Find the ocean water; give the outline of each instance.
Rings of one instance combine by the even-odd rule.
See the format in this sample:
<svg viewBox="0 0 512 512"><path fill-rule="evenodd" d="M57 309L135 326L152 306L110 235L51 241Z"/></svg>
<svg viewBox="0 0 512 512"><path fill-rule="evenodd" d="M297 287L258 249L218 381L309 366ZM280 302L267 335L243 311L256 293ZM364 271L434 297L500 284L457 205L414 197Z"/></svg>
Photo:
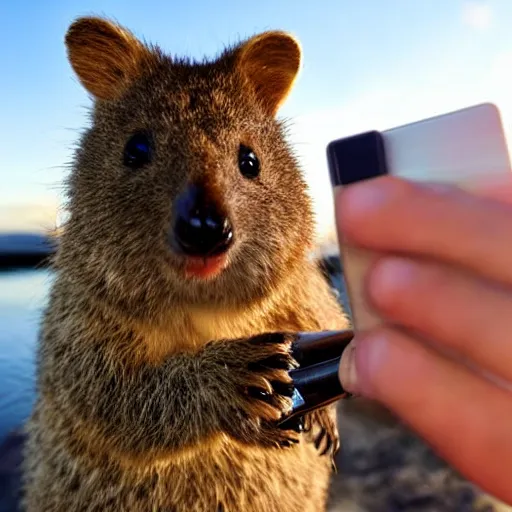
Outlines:
<svg viewBox="0 0 512 512"><path fill-rule="evenodd" d="M36 343L41 315L47 299L53 275L46 269L37 270L5 271L0 272L0 442L9 431L19 426L29 415L34 400L35 354Z"/></svg>

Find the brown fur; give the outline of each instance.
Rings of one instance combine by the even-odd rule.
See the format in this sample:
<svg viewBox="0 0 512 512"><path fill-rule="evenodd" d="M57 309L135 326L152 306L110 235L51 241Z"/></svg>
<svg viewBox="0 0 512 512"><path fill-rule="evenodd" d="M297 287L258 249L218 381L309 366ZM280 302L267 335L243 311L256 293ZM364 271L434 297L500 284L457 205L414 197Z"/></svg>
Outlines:
<svg viewBox="0 0 512 512"><path fill-rule="evenodd" d="M170 58L157 48L141 44L127 31L104 20L89 18L77 20L65 36L70 62L82 83L93 96L92 125L81 138L68 185L70 217L62 233L55 262L56 276L42 328L38 360L38 399L27 427L29 438L25 455L25 509L29 512L106 511L322 511L325 507L333 452L323 457L314 442L322 431L338 445L335 412L333 405L309 416L305 433L279 429L274 422L290 409L291 401L275 389L291 381L287 371L277 366L248 367L272 355L292 366L290 347L294 332L347 328L347 321L320 270L309 258L314 232L313 216L306 186L285 137L284 125L273 117L294 82L300 62L300 48L294 39L281 32L268 32L228 49L212 62L191 62ZM173 199L188 182L202 183L213 201L228 212L236 233L225 270L217 277L204 280L183 277L183 259L170 250L167 239ZM156 153L150 166L136 171L124 168L121 157L126 139L138 128L151 129ZM250 145L261 160L261 176L247 181L236 168L239 143ZM270 403L253 398L245 392L252 385L272 392Z"/></svg>

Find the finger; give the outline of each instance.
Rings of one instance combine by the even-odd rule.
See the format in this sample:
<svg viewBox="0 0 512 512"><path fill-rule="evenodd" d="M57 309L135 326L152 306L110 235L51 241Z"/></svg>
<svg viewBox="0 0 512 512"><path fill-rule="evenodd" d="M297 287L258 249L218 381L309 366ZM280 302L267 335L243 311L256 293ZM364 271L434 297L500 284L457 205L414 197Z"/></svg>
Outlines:
<svg viewBox="0 0 512 512"><path fill-rule="evenodd" d="M432 339L467 359L471 360L483 369L512 382L512 346L510 334L512 330L512 294L504 289L492 286L468 273L462 273L448 266L432 262L425 262L399 257L383 257L374 264L367 276L367 291L370 304L389 322L415 331L427 338Z"/></svg>
<svg viewBox="0 0 512 512"><path fill-rule="evenodd" d="M461 190L448 188L444 191L388 176L352 185L339 191L336 201L337 225L344 239L356 245L384 252L410 253L452 262L501 282L512 284L512 207L499 202L481 198Z"/></svg>
<svg viewBox="0 0 512 512"><path fill-rule="evenodd" d="M391 410L430 444L437 453L469 479L496 497L512 504L512 488L509 481L509 472L512 459L512 445L509 441L512 430L512 394L473 374L465 368L445 358L406 335L394 329L382 329L358 339L356 347L356 361L359 389L363 394L377 399Z"/></svg>

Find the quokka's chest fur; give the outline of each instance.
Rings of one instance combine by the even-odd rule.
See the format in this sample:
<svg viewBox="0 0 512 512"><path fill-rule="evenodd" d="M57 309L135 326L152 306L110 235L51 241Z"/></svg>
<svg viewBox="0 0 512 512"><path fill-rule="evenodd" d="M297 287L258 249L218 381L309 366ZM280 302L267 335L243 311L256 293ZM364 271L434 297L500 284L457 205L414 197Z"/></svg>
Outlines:
<svg viewBox="0 0 512 512"><path fill-rule="evenodd" d="M40 415L36 407L34 415L38 422L28 423L33 439L38 439L38 450L32 454L32 462L38 460L40 486L45 492L35 497L39 510L70 511L114 510L135 512L151 510L181 512L224 511L269 512L273 511L294 512L298 510L310 512L321 510L326 501L331 467L329 458L320 458L314 444L303 442L291 451L284 452L245 446L223 435L216 436L190 448L153 462L141 461L135 464L133 460L115 460L109 455L89 454L76 446L70 451L69 444L71 437L66 420L57 425L45 425L45 417L55 417L48 406Z"/></svg>

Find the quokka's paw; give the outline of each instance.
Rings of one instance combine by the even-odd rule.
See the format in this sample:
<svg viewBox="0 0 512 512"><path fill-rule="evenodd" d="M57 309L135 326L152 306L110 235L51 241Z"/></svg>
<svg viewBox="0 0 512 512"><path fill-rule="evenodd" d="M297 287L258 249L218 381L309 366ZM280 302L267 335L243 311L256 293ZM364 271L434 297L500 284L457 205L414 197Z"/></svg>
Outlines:
<svg viewBox="0 0 512 512"><path fill-rule="evenodd" d="M288 448L299 442L302 429L299 421L285 423L285 429L279 425L292 408L292 399L294 388L289 372L298 366L291 353L292 344L295 339L294 334L269 333L242 340L238 340L224 346L229 351L224 360L225 366L230 375L236 391L230 399L238 411L231 420L240 424L228 426L238 431L236 435L246 441L255 441L261 445Z"/></svg>

